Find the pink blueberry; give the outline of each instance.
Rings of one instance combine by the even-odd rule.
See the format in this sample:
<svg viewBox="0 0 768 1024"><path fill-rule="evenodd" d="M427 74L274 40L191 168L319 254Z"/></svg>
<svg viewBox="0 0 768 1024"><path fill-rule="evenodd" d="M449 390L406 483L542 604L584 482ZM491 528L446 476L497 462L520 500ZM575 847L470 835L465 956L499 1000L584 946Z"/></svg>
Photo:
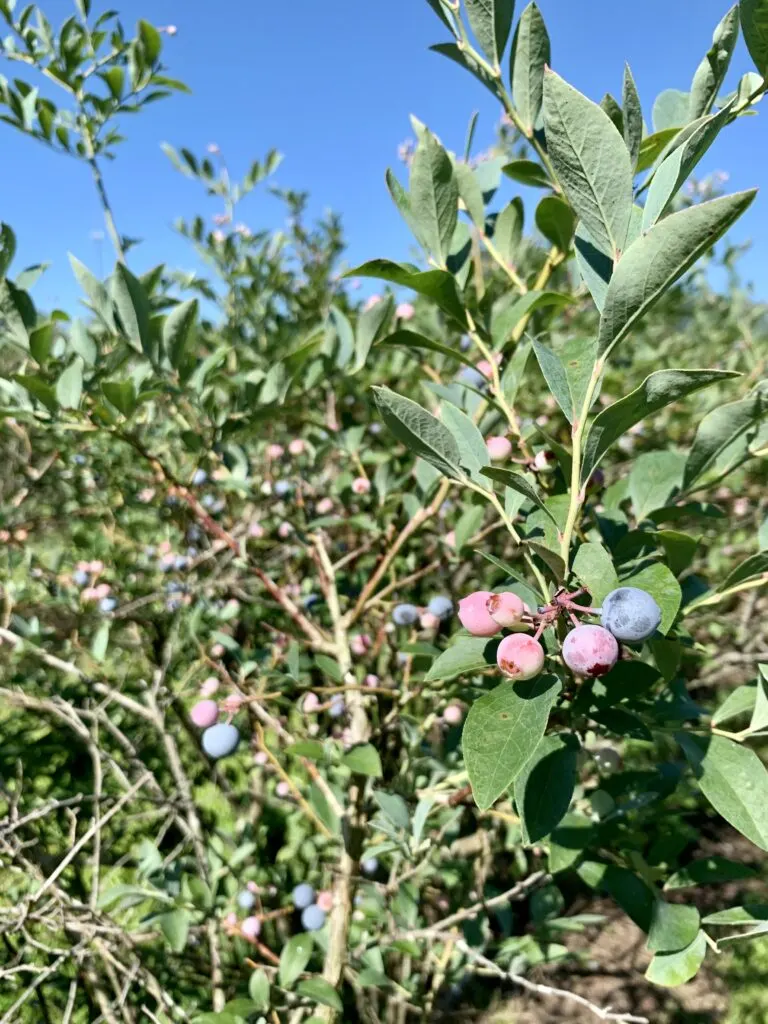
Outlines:
<svg viewBox="0 0 768 1024"><path fill-rule="evenodd" d="M545 656L544 650L539 642L532 637L521 633L517 633L502 639L497 652L497 663L502 672L509 677L521 680L529 679L539 674L544 666Z"/></svg>
<svg viewBox="0 0 768 1024"><path fill-rule="evenodd" d="M476 369L488 379L491 379L493 371L491 362L487 360L482 360L477 364ZM502 357L500 353L496 353L493 358L497 366L500 364Z"/></svg>
<svg viewBox="0 0 768 1024"><path fill-rule="evenodd" d="M320 706L320 700L314 692L308 692L304 697L302 703L302 711L306 714L311 714L317 711Z"/></svg>
<svg viewBox="0 0 768 1024"><path fill-rule="evenodd" d="M351 487L354 493L358 495L364 495L369 493L371 489L371 483L366 477L358 477L353 480Z"/></svg>
<svg viewBox="0 0 768 1024"><path fill-rule="evenodd" d="M463 709L457 704L449 704L444 710L442 714L443 719L447 724L456 725L462 721L463 717Z"/></svg>
<svg viewBox="0 0 768 1024"><path fill-rule="evenodd" d="M254 756L254 761L257 765L262 766L266 765L268 762L268 758L267 754L263 751L258 751Z"/></svg>
<svg viewBox="0 0 768 1024"><path fill-rule="evenodd" d="M447 546L454 548L456 547L456 535L453 530L446 534L444 539Z"/></svg>
<svg viewBox="0 0 768 1024"><path fill-rule="evenodd" d="M285 780L278 782L276 789L276 793L278 797L284 798L289 796L291 792L290 786Z"/></svg>
<svg viewBox="0 0 768 1024"><path fill-rule="evenodd" d="M245 702L245 698L238 694L229 694L221 703L221 710L228 714L236 714Z"/></svg>
<svg viewBox="0 0 768 1024"><path fill-rule="evenodd" d="M487 591L478 591L470 594L461 600L458 607L458 616L462 626L475 636L491 637L497 634L500 628L498 623L492 618L487 609L487 602L494 595Z"/></svg>
<svg viewBox="0 0 768 1024"><path fill-rule="evenodd" d="M411 320L415 314L415 308L411 303L405 302L398 305L396 309L396 315L399 319L406 320Z"/></svg>
<svg viewBox="0 0 768 1024"><path fill-rule="evenodd" d="M378 676L374 674L367 674L364 680L364 684L369 687L377 687L380 681Z"/></svg>
<svg viewBox="0 0 768 1024"><path fill-rule="evenodd" d="M350 639L350 649L355 656L362 657L370 648L372 644L371 637L367 634L355 634Z"/></svg>
<svg viewBox="0 0 768 1024"><path fill-rule="evenodd" d="M577 675L596 677L604 675L612 669L619 657L619 648L617 640L607 629L597 625L585 624L577 627L568 634L563 644L562 653L566 665Z"/></svg>
<svg viewBox="0 0 768 1024"><path fill-rule="evenodd" d="M201 697L206 698L213 696L218 691L219 685L219 681L215 676L210 676L204 680L200 686L199 692Z"/></svg>
<svg viewBox="0 0 768 1024"><path fill-rule="evenodd" d="M290 454L295 456L300 455L305 451L305 442L301 438L297 438L290 441L288 448Z"/></svg>
<svg viewBox="0 0 768 1024"><path fill-rule="evenodd" d="M270 459L276 459L281 458L284 453L284 447L274 443L269 445L266 450L267 457Z"/></svg>
<svg viewBox="0 0 768 1024"><path fill-rule="evenodd" d="M534 457L534 467L538 470L544 470L549 468L550 460L549 453L544 450L540 450Z"/></svg>
<svg viewBox="0 0 768 1024"><path fill-rule="evenodd" d="M318 907L327 913L330 912L333 906L333 897L331 891L327 890L318 893L315 902Z"/></svg>
<svg viewBox="0 0 768 1024"><path fill-rule="evenodd" d="M249 526L248 533L250 537L258 539L263 537L265 533L264 527L260 523L256 522L252 522Z"/></svg>
<svg viewBox="0 0 768 1024"><path fill-rule="evenodd" d="M223 656L225 649L223 645L218 642L211 647L210 653L213 658L218 658Z"/></svg>
<svg viewBox="0 0 768 1024"><path fill-rule="evenodd" d="M244 919L241 925L241 931L244 937L251 939L255 939L260 934L261 928L261 920L253 915Z"/></svg>
<svg viewBox="0 0 768 1024"><path fill-rule="evenodd" d="M293 532L293 526L288 522L282 522L278 528L278 536L282 539L287 539Z"/></svg>
<svg viewBox="0 0 768 1024"><path fill-rule="evenodd" d="M440 624L440 619L435 615L428 611L421 615L420 620L420 625L422 629L436 629Z"/></svg>
<svg viewBox="0 0 768 1024"><path fill-rule="evenodd" d="M333 502L331 498L327 497L319 501L316 506L316 512L320 515L325 515L330 513L333 509Z"/></svg>
<svg viewBox="0 0 768 1024"><path fill-rule="evenodd" d="M499 461L508 459L512 452L513 445L508 438L501 436L492 436L487 439L486 445L489 456L493 460Z"/></svg>
<svg viewBox="0 0 768 1024"><path fill-rule="evenodd" d="M212 700L202 700L193 707L190 712L190 717L193 723L200 728L207 728L215 724L218 718L219 710L217 703Z"/></svg>
<svg viewBox="0 0 768 1024"><path fill-rule="evenodd" d="M502 627L510 628L519 623L525 611L525 605L521 598L511 592L494 594L487 600L487 609L492 618Z"/></svg>
<svg viewBox="0 0 768 1024"><path fill-rule="evenodd" d="M363 309L365 313L377 305L382 301L382 296L375 294L368 298L364 304Z"/></svg>

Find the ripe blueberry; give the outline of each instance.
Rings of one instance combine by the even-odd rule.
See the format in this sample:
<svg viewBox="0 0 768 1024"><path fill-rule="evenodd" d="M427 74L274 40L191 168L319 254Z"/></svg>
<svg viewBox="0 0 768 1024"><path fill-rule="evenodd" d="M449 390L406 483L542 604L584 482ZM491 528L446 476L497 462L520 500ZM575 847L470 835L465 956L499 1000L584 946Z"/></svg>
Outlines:
<svg viewBox="0 0 768 1024"><path fill-rule="evenodd" d="M301 920L302 925L306 931L318 931L324 926L326 918L326 912L313 903L302 911Z"/></svg>
<svg viewBox="0 0 768 1024"><path fill-rule="evenodd" d="M361 868L364 874L369 875L373 875L377 872L379 865L378 859L375 857L371 857L361 861Z"/></svg>
<svg viewBox="0 0 768 1024"><path fill-rule="evenodd" d="M314 903L315 897L315 891L311 885L307 883L301 883L294 888L292 894L292 900L297 910L302 910Z"/></svg>
<svg viewBox="0 0 768 1024"><path fill-rule="evenodd" d="M117 606L117 602L114 598L106 597L100 601L99 606L101 612L107 614L112 612Z"/></svg>
<svg viewBox="0 0 768 1024"><path fill-rule="evenodd" d="M221 759L233 753L239 744L240 736L239 732L235 726L225 723L220 723L207 728L202 735L202 745L205 753L214 759Z"/></svg>
<svg viewBox="0 0 768 1024"><path fill-rule="evenodd" d="M407 626L414 625L418 620L420 615L419 610L415 605L409 604L400 604L395 607L392 613L392 619L395 624L401 626Z"/></svg>
<svg viewBox="0 0 768 1024"><path fill-rule="evenodd" d="M437 595L430 600L426 610L441 620L449 619L453 613L453 603L449 597L442 595Z"/></svg>
<svg viewBox="0 0 768 1024"><path fill-rule="evenodd" d="M293 486L291 482L286 480L278 480L274 485L274 492L279 498L290 494L293 489Z"/></svg>
<svg viewBox="0 0 768 1024"><path fill-rule="evenodd" d="M256 900L254 894L246 889L237 894L237 903L240 908L246 910L251 909L255 904Z"/></svg>
<svg viewBox="0 0 768 1024"><path fill-rule="evenodd" d="M600 626L587 624L578 626L566 636L561 652L566 665L577 675L596 677L604 675L612 669L618 659L619 649L616 639L609 631Z"/></svg>
<svg viewBox="0 0 768 1024"><path fill-rule="evenodd" d="M619 640L630 643L640 642L653 635L661 621L661 610L652 596L645 591L634 587L620 587L607 595L603 602L601 620L603 626Z"/></svg>
<svg viewBox="0 0 768 1024"><path fill-rule="evenodd" d="M337 695L332 698L328 712L329 716L336 718L340 717L345 713L346 707L344 699L342 695Z"/></svg>

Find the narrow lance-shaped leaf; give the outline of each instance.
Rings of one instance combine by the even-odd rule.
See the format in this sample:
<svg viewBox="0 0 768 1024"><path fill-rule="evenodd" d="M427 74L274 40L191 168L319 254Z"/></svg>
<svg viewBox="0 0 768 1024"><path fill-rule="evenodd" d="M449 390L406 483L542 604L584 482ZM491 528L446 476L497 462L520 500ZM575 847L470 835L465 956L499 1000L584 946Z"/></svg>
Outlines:
<svg viewBox="0 0 768 1024"><path fill-rule="evenodd" d="M532 1L522 13L514 36L512 48L510 77L515 108L529 137L533 134L542 106L543 96L544 70L551 62L550 41L543 18L536 3Z"/></svg>
<svg viewBox="0 0 768 1024"><path fill-rule="evenodd" d="M629 65L625 64L622 95L623 107L623 134L626 146L630 154L630 162L634 170L637 166L643 135L643 119L642 108L636 85Z"/></svg>
<svg viewBox="0 0 768 1024"><path fill-rule="evenodd" d="M542 373L549 388L569 422L573 422L574 410L567 374L565 368L559 355L549 348L536 340L533 340L533 348Z"/></svg>
<svg viewBox="0 0 768 1024"><path fill-rule="evenodd" d="M764 77L768 74L768 0L740 0L740 10L743 35L749 52L760 74Z"/></svg>
<svg viewBox="0 0 768 1024"><path fill-rule="evenodd" d="M455 439L459 449L462 469L477 483L482 486L487 486L487 481L481 474L482 469L488 465L490 461L487 447L481 432L471 418L450 402L444 402L441 407L441 417L443 422Z"/></svg>
<svg viewBox="0 0 768 1024"><path fill-rule="evenodd" d="M764 415L768 409L768 389L760 384L744 399L718 407L706 415L700 424L686 463L682 486L687 489L714 466L719 456L741 436L746 436Z"/></svg>
<svg viewBox="0 0 768 1024"><path fill-rule="evenodd" d="M383 259L377 259L366 263L345 273L346 277L362 276L382 279L411 289L433 300L436 305L466 329L467 325L466 313L457 289L456 282L452 275L442 270L421 271L415 265L399 263Z"/></svg>
<svg viewBox="0 0 768 1024"><path fill-rule="evenodd" d="M410 213L418 226L419 236L428 253L440 266L445 267L458 216L458 202L459 194L452 163L445 150L432 133L425 129L418 144L411 167L410 182Z"/></svg>
<svg viewBox="0 0 768 1024"><path fill-rule="evenodd" d="M498 66L509 36L514 12L514 0L465 0L465 6L470 26L482 50L494 66Z"/></svg>
<svg viewBox="0 0 768 1024"><path fill-rule="evenodd" d="M537 505L551 520L557 527L557 522L552 512L547 506L535 486L518 473L498 467L486 467L481 470L483 475L499 482L523 495Z"/></svg>
<svg viewBox="0 0 768 1024"><path fill-rule="evenodd" d="M710 111L727 72L739 34L739 7L736 3L726 14L717 26L713 35L712 45L697 69L692 82L689 105L689 119L694 119Z"/></svg>
<svg viewBox="0 0 768 1024"><path fill-rule="evenodd" d="M749 190L702 203L665 218L631 245L617 266L607 289L598 338L598 354L605 356L624 338L638 321L662 296L728 229L749 206L757 191Z"/></svg>
<svg viewBox="0 0 768 1024"><path fill-rule="evenodd" d="M417 455L423 458L449 477L461 477L461 453L454 437L443 423L415 402L383 387L373 387L374 395L377 406L386 424L396 437Z"/></svg>
<svg viewBox="0 0 768 1024"><path fill-rule="evenodd" d="M585 443L581 481L586 482L612 444L633 425L669 404L713 384L738 376L736 372L704 369L688 370L675 370L657 371L648 376L637 389L599 413L591 424Z"/></svg>
<svg viewBox="0 0 768 1024"><path fill-rule="evenodd" d="M547 71L544 80L544 118L548 150L559 181L567 198L598 246L616 261L625 247L633 200L632 191L633 174L628 151L621 136L605 111L581 94L553 72Z"/></svg>

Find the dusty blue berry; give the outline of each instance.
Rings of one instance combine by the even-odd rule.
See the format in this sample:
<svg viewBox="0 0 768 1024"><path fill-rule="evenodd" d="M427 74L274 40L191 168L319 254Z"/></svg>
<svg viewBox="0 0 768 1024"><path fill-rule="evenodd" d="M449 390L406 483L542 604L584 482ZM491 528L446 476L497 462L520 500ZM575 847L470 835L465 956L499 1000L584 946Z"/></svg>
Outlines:
<svg viewBox="0 0 768 1024"><path fill-rule="evenodd" d="M208 477L206 471L202 469L197 469L194 473L192 479L192 484L199 486L203 484L207 481Z"/></svg>
<svg viewBox="0 0 768 1024"><path fill-rule="evenodd" d="M237 903L240 908L244 910L248 910L254 907L256 900L254 894L248 890L242 890L237 897Z"/></svg>
<svg viewBox="0 0 768 1024"><path fill-rule="evenodd" d="M409 604L400 604L395 607L392 613L392 619L395 624L399 626L409 626L415 624L418 620L420 615L419 610L415 605Z"/></svg>
<svg viewBox="0 0 768 1024"><path fill-rule="evenodd" d="M207 508L211 508L215 504L216 500L214 495L210 494L207 494L202 497L201 502L202 505Z"/></svg>
<svg viewBox="0 0 768 1024"><path fill-rule="evenodd" d="M306 931L317 931L321 929L325 923L326 917L326 913L314 903L304 909L301 916L301 921L302 925Z"/></svg>
<svg viewBox="0 0 768 1024"><path fill-rule="evenodd" d="M86 571L82 570L76 570L73 574L73 580L75 584L81 587L85 586L89 580L89 575Z"/></svg>
<svg viewBox="0 0 768 1024"><path fill-rule="evenodd" d="M340 694L332 698L328 712L330 716L335 718L340 717L345 713L346 707L344 699Z"/></svg>
<svg viewBox="0 0 768 1024"><path fill-rule="evenodd" d="M483 390L487 383L486 378L477 370L471 367L464 367L457 377L458 382L465 384L478 390Z"/></svg>
<svg viewBox="0 0 768 1024"><path fill-rule="evenodd" d="M293 486L291 482L286 480L278 480L274 485L274 493L279 497L285 496L291 493Z"/></svg>
<svg viewBox="0 0 768 1024"><path fill-rule="evenodd" d="M315 891L311 885L307 883L301 883L295 887L292 893L292 899L295 907L301 911L313 904L315 899Z"/></svg>
<svg viewBox="0 0 768 1024"><path fill-rule="evenodd" d="M651 636L657 629L661 621L661 610L652 596L645 591L634 587L621 587L608 594L602 604L601 621L603 626L619 640L630 643L640 642Z"/></svg>
<svg viewBox="0 0 768 1024"><path fill-rule="evenodd" d="M99 602L99 607L102 612L106 614L110 613L117 607L117 602L114 598L106 597Z"/></svg>
<svg viewBox="0 0 768 1024"><path fill-rule="evenodd" d="M453 603L449 597L443 595L439 595L432 598L428 605L428 612L442 620L450 618L453 613Z"/></svg>
<svg viewBox="0 0 768 1024"><path fill-rule="evenodd" d="M84 465L86 462L86 457L81 454L75 454L72 458L73 462L78 465Z"/></svg>
<svg viewBox="0 0 768 1024"><path fill-rule="evenodd" d="M240 736L239 732L235 726L225 723L219 723L205 730L202 735L202 745L205 753L215 760L228 756L234 752L239 744Z"/></svg>
<svg viewBox="0 0 768 1024"><path fill-rule="evenodd" d="M361 868L364 874L369 875L373 875L377 872L379 864L377 857L371 857L361 861Z"/></svg>

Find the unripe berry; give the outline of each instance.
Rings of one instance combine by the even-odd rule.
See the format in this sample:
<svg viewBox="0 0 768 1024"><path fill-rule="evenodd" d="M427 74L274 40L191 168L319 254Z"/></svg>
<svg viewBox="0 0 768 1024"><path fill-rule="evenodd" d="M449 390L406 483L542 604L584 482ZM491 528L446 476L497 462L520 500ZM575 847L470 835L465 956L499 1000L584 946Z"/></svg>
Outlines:
<svg viewBox="0 0 768 1024"><path fill-rule="evenodd" d="M619 653L618 643L613 635L601 626L587 624L578 626L566 636L561 652L566 665L577 675L596 677L604 675L612 669L618 659Z"/></svg>
<svg viewBox="0 0 768 1024"><path fill-rule="evenodd" d="M266 765L269 759L267 754L263 751L257 751L254 756L254 761L257 765L262 766Z"/></svg>
<svg viewBox="0 0 768 1024"><path fill-rule="evenodd" d="M508 438L501 436L494 436L487 439L486 444L487 450L489 455L492 460L500 461L508 459L512 452L512 444Z"/></svg>
<svg viewBox="0 0 768 1024"><path fill-rule="evenodd" d="M319 906L312 904L302 911L301 920L302 925L306 931L318 931L324 926L326 918L326 913Z"/></svg>
<svg viewBox="0 0 768 1024"><path fill-rule="evenodd" d="M304 714L311 714L317 711L321 703L319 698L315 693L310 691L304 697L302 703L302 710Z"/></svg>
<svg viewBox="0 0 768 1024"><path fill-rule="evenodd" d="M303 454L306 446L304 440L297 438L290 441L288 448L290 454L296 456Z"/></svg>
<svg viewBox="0 0 768 1024"><path fill-rule="evenodd" d="M333 908L333 896L331 890L320 891L317 896L316 905L322 910L327 913Z"/></svg>
<svg viewBox="0 0 768 1024"><path fill-rule="evenodd" d="M293 530L293 526L287 522L282 522L278 528L278 536L282 539L286 539L292 534Z"/></svg>
<svg viewBox="0 0 768 1024"><path fill-rule="evenodd" d="M248 528L248 535L253 538L258 539L263 537L265 532L264 527L260 523L256 522L252 522Z"/></svg>
<svg viewBox="0 0 768 1024"><path fill-rule="evenodd" d="M219 709L217 703L212 700L204 700L197 703L190 711L190 717L193 723L200 728L206 729L214 725L218 719Z"/></svg>
<svg viewBox="0 0 768 1024"><path fill-rule="evenodd" d="M395 624L399 626L408 626L413 625L419 620L419 610L415 605L409 604L400 604L395 607L392 613L392 619Z"/></svg>
<svg viewBox="0 0 768 1024"><path fill-rule="evenodd" d="M269 444L266 450L266 454L269 459L278 459L282 457L284 453L284 448L278 444Z"/></svg>
<svg viewBox="0 0 768 1024"><path fill-rule="evenodd" d="M442 717L445 722L450 725L456 725L460 724L463 718L463 709L458 704L450 704L443 710Z"/></svg>
<svg viewBox="0 0 768 1024"><path fill-rule="evenodd" d="M415 308L411 303L405 302L399 304L396 309L396 314L397 318L407 321L411 320L415 314Z"/></svg>
<svg viewBox="0 0 768 1024"><path fill-rule="evenodd" d="M301 883L294 888L292 894L292 901L297 910L302 910L311 905L315 899L315 891L311 885L307 883Z"/></svg>
<svg viewBox="0 0 768 1024"><path fill-rule="evenodd" d="M286 798L291 794L291 790L288 782L282 780L277 783L275 790L277 796L281 798Z"/></svg>
<svg viewBox="0 0 768 1024"><path fill-rule="evenodd" d="M240 695L235 693L227 696L221 703L221 709L228 714L236 714L245 702L245 698Z"/></svg>
<svg viewBox="0 0 768 1024"><path fill-rule="evenodd" d="M497 652L497 663L502 672L509 677L521 680L526 680L534 677L541 673L545 659L545 653L540 643L532 637L522 633L517 633L502 639Z"/></svg>
<svg viewBox="0 0 768 1024"><path fill-rule="evenodd" d="M426 610L441 620L445 620L451 617L453 613L453 602L449 597L442 595L437 595L430 600Z"/></svg>
<svg viewBox="0 0 768 1024"><path fill-rule="evenodd" d="M358 495L364 495L369 493L371 489L370 481L364 477L358 477L353 480L351 487L354 493Z"/></svg>
<svg viewBox="0 0 768 1024"><path fill-rule="evenodd" d="M252 892L247 889L238 893L237 899L237 903L240 908L244 910L250 909L254 906L256 901L255 896Z"/></svg>
<svg viewBox="0 0 768 1024"><path fill-rule="evenodd" d="M200 696L206 698L211 696L216 693L219 687L219 680L215 677L211 676L204 680L200 687Z"/></svg>
<svg viewBox="0 0 768 1024"><path fill-rule="evenodd" d="M378 675L370 673L365 676L364 681L364 685L371 687L377 687L380 681Z"/></svg>
<svg viewBox="0 0 768 1024"><path fill-rule="evenodd" d="M355 634L350 639L350 649L353 654L358 657L362 657L370 648L372 644L371 637L367 634Z"/></svg>
<svg viewBox="0 0 768 1024"><path fill-rule="evenodd" d="M440 619L429 611L425 611L420 617L420 625L422 629L426 630L438 628L440 624Z"/></svg>
<svg viewBox="0 0 768 1024"><path fill-rule="evenodd" d="M243 936L250 939L254 939L257 938L261 930L261 923L260 919L254 916L250 916L243 921L241 925L241 931Z"/></svg>
<svg viewBox="0 0 768 1024"><path fill-rule="evenodd" d="M641 642L654 634L661 622L661 610L652 596L642 589L631 587L620 587L607 595L602 603L601 624L619 640L630 643Z"/></svg>
<svg viewBox="0 0 768 1024"><path fill-rule="evenodd" d="M327 497L320 500L317 504L315 509L318 515L328 515L333 509L333 499Z"/></svg>
<svg viewBox="0 0 768 1024"><path fill-rule="evenodd" d="M507 628L511 628L519 623L525 611L525 604L519 596L510 591L491 595L487 602L487 609L490 615L498 625Z"/></svg>
<svg viewBox="0 0 768 1024"><path fill-rule="evenodd" d="M473 636L490 637L496 635L500 628L497 622L492 618L487 609L487 602L494 595L487 591L478 591L470 594L459 602L458 616L463 627L467 629Z"/></svg>
<svg viewBox="0 0 768 1024"><path fill-rule="evenodd" d="M202 735L202 745L206 754L214 759L220 759L230 755L235 751L239 743L240 735L236 727L226 723L219 723L206 729Z"/></svg>
<svg viewBox="0 0 768 1024"><path fill-rule="evenodd" d="M456 538L455 529L446 534L444 540L446 545L450 547L455 549L456 545Z"/></svg>

